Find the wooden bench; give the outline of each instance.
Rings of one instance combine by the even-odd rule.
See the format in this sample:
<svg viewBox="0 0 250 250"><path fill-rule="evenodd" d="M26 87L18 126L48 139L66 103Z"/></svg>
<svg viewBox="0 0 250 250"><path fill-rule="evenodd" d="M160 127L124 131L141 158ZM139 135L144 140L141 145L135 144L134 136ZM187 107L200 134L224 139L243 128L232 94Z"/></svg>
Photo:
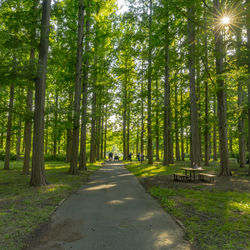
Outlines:
<svg viewBox="0 0 250 250"><path fill-rule="evenodd" d="M188 177L186 175L178 173L174 173L173 175L174 177L174 181L178 181L179 180L183 181L188 179Z"/></svg>
<svg viewBox="0 0 250 250"><path fill-rule="evenodd" d="M210 183L215 181L214 180L215 175L204 173L199 173L198 177L199 175L199 178L200 181L205 181L205 177L207 177L208 178Z"/></svg>

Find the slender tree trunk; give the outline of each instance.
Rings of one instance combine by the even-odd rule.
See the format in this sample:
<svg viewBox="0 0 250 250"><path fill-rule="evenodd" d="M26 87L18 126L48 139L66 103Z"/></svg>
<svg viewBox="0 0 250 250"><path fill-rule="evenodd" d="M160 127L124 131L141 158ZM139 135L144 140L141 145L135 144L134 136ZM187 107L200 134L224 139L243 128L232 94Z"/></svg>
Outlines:
<svg viewBox="0 0 250 250"><path fill-rule="evenodd" d="M141 159L142 161L142 157L144 154L144 131L145 133L144 128L144 100L143 95L144 91L143 80L141 80L141 150L140 148L141 155Z"/></svg>
<svg viewBox="0 0 250 250"><path fill-rule="evenodd" d="M10 157L10 150L12 126L12 115L14 103L14 84L11 84L10 89L9 106L8 118L7 127L6 145L5 150L4 168L5 170L9 170L10 169L9 165ZM15 59L13 60L15 61ZM13 63L15 64L15 62Z"/></svg>
<svg viewBox="0 0 250 250"><path fill-rule="evenodd" d="M180 110L181 108L180 113L180 117L181 115L180 119L181 133L181 160L184 161L185 159L184 143L184 135L183 120L183 93L182 86L180 86L181 99Z"/></svg>
<svg viewBox="0 0 250 250"><path fill-rule="evenodd" d="M26 113L27 115L25 120L24 139L24 143L25 151L24 155L23 172L25 174L29 174L30 168L30 155L31 149L32 129L32 118L33 112L32 114L33 96L33 90L30 82L27 92L26 103ZM33 48L31 48L30 53L30 63L32 68L31 69L31 74L34 75L34 67L35 53L35 49Z"/></svg>
<svg viewBox="0 0 250 250"><path fill-rule="evenodd" d="M216 83L217 81L217 86L216 90L217 90L218 114L219 137L220 159L220 164L221 168L220 175L227 176L231 175L231 172L229 168L228 159L228 142L227 129L226 106L226 97L225 90L224 81L221 75L222 75L224 71L223 58L223 40L222 36L221 31L216 29L214 32L215 47L216 69L217 78ZM220 0L214 0L214 9L216 14L219 14L221 9Z"/></svg>
<svg viewBox="0 0 250 250"><path fill-rule="evenodd" d="M87 123L87 91L88 87L89 67L89 58L88 54L90 49L89 43L90 29L90 10L89 1L87 1L86 12L86 32L85 39L86 37L85 44L85 57L83 70L84 74L83 74L82 95L82 116L81 133L80 154L79 166L79 170L87 170L87 164L86 166L87 161L86 152L86 141L87 137L86 135L87 131L86 127Z"/></svg>
<svg viewBox="0 0 250 250"><path fill-rule="evenodd" d="M156 79L156 105L155 103L156 107L155 106L156 110L155 120L156 124L155 127L156 133L156 161L159 161L159 100L158 102L159 97L158 82Z"/></svg>
<svg viewBox="0 0 250 250"><path fill-rule="evenodd" d="M167 23L166 29L166 33L165 52L165 72L164 93L164 130L163 134L164 140L164 152L163 165L167 165L171 163L171 156L172 154L171 149L172 145L171 136L171 116L170 97L170 93L169 72L169 34L168 25Z"/></svg>
<svg viewBox="0 0 250 250"><path fill-rule="evenodd" d="M19 161L20 159L20 154L21 142L22 122L21 115L18 120L18 129L17 134L16 149L16 160Z"/></svg>
<svg viewBox="0 0 250 250"><path fill-rule="evenodd" d="M153 158L152 139L152 128L151 119L152 121L151 114L151 98L152 72L152 29L152 0L150 0L149 19L149 42L148 61L148 104L148 122L147 126L148 132L148 143L147 152L148 162L149 164L153 164Z"/></svg>
<svg viewBox="0 0 250 250"><path fill-rule="evenodd" d="M214 152L213 157L214 161L217 161L217 137L216 122L217 113L216 104L216 96L214 96L213 111L214 116L213 127L213 154Z"/></svg>
<svg viewBox="0 0 250 250"><path fill-rule="evenodd" d="M96 160L96 84L98 75L97 74L97 67L95 70L95 75L93 83L92 92L92 112L91 117L92 115L91 124L91 134L90 151L90 163L94 163ZM95 48L95 52L94 65L97 65L97 42L96 40Z"/></svg>
<svg viewBox="0 0 250 250"><path fill-rule="evenodd" d="M54 126L53 131L54 129L53 138L53 153L54 157L56 157L57 151L58 134L58 91L56 91L55 99L55 103L54 118Z"/></svg>
<svg viewBox="0 0 250 250"><path fill-rule="evenodd" d="M50 10L51 6L51 0L43 0L42 12L41 33L39 53L39 57L37 71L35 90L35 101L34 124L33 146L32 163L32 168L30 184L32 186L39 186L46 185L47 181L45 176L44 159L44 110L45 102L46 80L48 51L49 39Z"/></svg>
<svg viewBox="0 0 250 250"><path fill-rule="evenodd" d="M72 145L72 114L73 99L73 95L72 91L70 91L69 96L69 101L70 99L69 106L69 110L67 116L68 123L67 130L67 137L66 154L66 162L70 162L71 157Z"/></svg>
<svg viewBox="0 0 250 250"><path fill-rule="evenodd" d="M77 163L78 159L79 143L80 113L80 106L81 90L82 68L83 43L83 36L84 14L84 2L83 0L79 0L78 24L78 31L77 46L76 67L75 88L74 112L73 123L73 128L72 147L69 173L73 175L78 174Z"/></svg>
<svg viewBox="0 0 250 250"><path fill-rule="evenodd" d="M126 152L127 146L126 137L126 133L127 117L127 58L125 64L126 67L125 78L124 80L123 91L124 98L123 96L123 160L126 160L127 158L128 153Z"/></svg>
<svg viewBox="0 0 250 250"><path fill-rule="evenodd" d="M105 124L104 128L105 126L104 131L105 131L104 134L104 159L106 159L107 149L107 118L108 106L106 103L105 114Z"/></svg>
<svg viewBox="0 0 250 250"><path fill-rule="evenodd" d="M188 17L189 15L188 24L188 45L189 43L188 52L189 50L188 57L189 76L190 88L190 93L191 121L191 165L195 164L200 165L200 149L199 142L200 144L199 135L199 128L198 115L197 106L196 99L197 101L195 86L195 32L193 20L194 20L194 17L195 7L193 3L192 6L188 7Z"/></svg>
<svg viewBox="0 0 250 250"><path fill-rule="evenodd" d="M204 132L205 146L205 165L208 166L209 164L209 156L210 158L209 149L209 120L208 99L208 81L209 80L205 79L205 114L205 128ZM208 68L208 57L207 52L208 54L207 41L207 36L205 36L204 47L205 45L205 68Z"/></svg>
<svg viewBox="0 0 250 250"><path fill-rule="evenodd" d="M248 59L247 63L248 69L248 77L247 81L248 91L248 103L250 103L250 0L247 0L246 2L247 14L246 18L247 26L247 53ZM248 104L248 146L249 158L250 156L250 107ZM250 177L250 159L249 162L249 169L248 174Z"/></svg>
<svg viewBox="0 0 250 250"><path fill-rule="evenodd" d="M179 124L178 115L178 111L177 106L178 108L178 104L177 91L178 93L177 87L177 83L175 86L175 142L176 150L175 148L176 161L180 161L180 157L179 142L179 129L178 122Z"/></svg>
<svg viewBox="0 0 250 250"><path fill-rule="evenodd" d="M127 113L127 135L126 144L127 150L126 148L127 156L130 152L130 92L128 88L128 98Z"/></svg>

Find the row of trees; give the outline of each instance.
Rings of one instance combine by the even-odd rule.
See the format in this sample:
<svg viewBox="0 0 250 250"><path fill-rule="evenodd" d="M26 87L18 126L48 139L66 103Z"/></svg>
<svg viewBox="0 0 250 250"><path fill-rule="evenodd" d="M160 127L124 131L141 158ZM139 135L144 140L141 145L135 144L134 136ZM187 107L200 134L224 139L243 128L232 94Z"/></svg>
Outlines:
<svg viewBox="0 0 250 250"><path fill-rule="evenodd" d="M155 160L163 159L163 164L167 165L177 160L183 160L188 154L191 162L200 165L203 160L207 166L211 158L216 161L220 152L221 175L230 175L229 162L229 154L238 154L240 166L244 167L246 160L245 152L248 146L250 110L248 106L250 93L249 70L249 1L228 1L223 3L219 0L165 1L160 0L136 1L128 1L130 7L126 13L117 15L115 0L101 1L80 0L76 1L54 1L44 0L42 5L37 1L19 0L1 2L0 23L0 70L1 74L0 99L1 118L0 147L4 149L5 159L4 169L9 169L11 149L16 151L17 158L24 152L24 161L23 172L28 174L30 170L30 157L32 149L32 160L31 185L38 186L47 184L44 168L44 156L51 155L55 158L66 155L66 161L70 162L70 174L78 174L79 169L85 171L87 158L91 162L105 158L107 152L116 143L126 159L129 153L146 155L150 164Z"/></svg>

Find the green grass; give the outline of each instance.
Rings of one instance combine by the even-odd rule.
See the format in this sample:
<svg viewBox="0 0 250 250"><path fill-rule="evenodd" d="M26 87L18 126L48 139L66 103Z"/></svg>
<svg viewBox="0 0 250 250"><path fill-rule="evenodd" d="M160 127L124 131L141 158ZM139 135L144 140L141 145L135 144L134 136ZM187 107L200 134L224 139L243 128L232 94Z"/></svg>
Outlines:
<svg viewBox="0 0 250 250"><path fill-rule="evenodd" d="M223 191L214 185L210 185L209 188L201 183L197 183L190 185L185 185L180 182L178 186L171 180L166 187L160 187L157 183L148 188L151 195L158 199L160 203L168 212L181 221L185 228L190 241L198 249L204 250L221 249L250 249L250 243L249 239L250 229L250 193L239 191ZM128 165L127 168L137 176L141 177L158 176L171 175L176 172L182 172L181 168L185 166L181 162L167 167L163 166L159 162L152 165L136 163ZM212 173L218 173L219 170L217 166L213 165L205 168ZM249 177L237 177L236 173L240 172L235 169L233 174L240 180L244 179L249 182ZM185 162L187 167L188 162Z"/></svg>
<svg viewBox="0 0 250 250"><path fill-rule="evenodd" d="M10 169L9 171L3 170L3 162L0 162L0 250L7 250L22 249L26 238L43 223L47 221L50 215L54 210L60 201L66 198L71 193L79 188L87 179L89 175L100 167L100 163L88 165L88 172L82 172L77 176L68 175L69 164L61 162L47 162L45 165L47 178L50 184L47 186L38 188L29 186L30 176L22 175L22 162L11 162Z"/></svg>

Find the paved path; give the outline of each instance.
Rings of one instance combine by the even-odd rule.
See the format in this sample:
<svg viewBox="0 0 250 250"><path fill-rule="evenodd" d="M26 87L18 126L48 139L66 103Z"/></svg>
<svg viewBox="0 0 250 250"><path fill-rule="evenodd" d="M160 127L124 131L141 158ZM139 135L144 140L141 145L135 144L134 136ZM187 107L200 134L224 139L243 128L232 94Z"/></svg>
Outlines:
<svg viewBox="0 0 250 250"><path fill-rule="evenodd" d="M52 249L61 250L65 249L82 250L141 250L190 249L190 245L183 239L184 234L182 230L170 216L159 206L155 200L148 195L135 177L125 169L121 163L115 163L106 165L91 176L91 180L85 185L81 187L77 193L70 196L57 210L52 217L52 221L45 233L41 234L31 249L40 250L47 250Z"/></svg>

